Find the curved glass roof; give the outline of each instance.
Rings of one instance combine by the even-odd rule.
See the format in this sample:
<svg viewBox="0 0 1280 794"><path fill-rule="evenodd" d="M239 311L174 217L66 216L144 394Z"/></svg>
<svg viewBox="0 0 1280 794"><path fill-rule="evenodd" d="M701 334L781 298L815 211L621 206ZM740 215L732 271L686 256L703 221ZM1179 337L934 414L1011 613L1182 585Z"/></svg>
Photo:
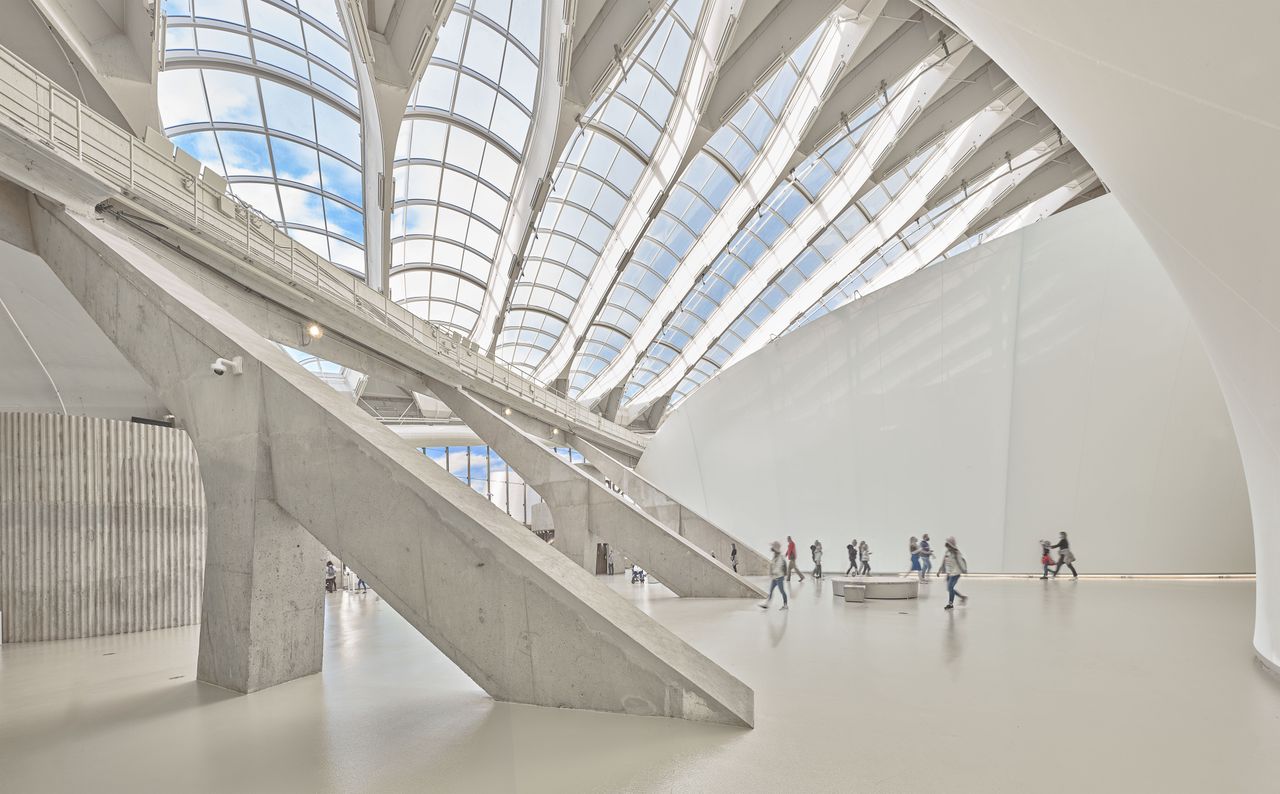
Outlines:
<svg viewBox="0 0 1280 794"><path fill-rule="evenodd" d="M692 33L702 6L701 0L680 0L662 5L632 59L584 115L581 132L574 137L556 167L551 192L535 224L535 232L524 254L524 266L512 292L511 306L496 344L495 355L531 373L564 331L568 318L656 147L670 115L694 39Z"/></svg>
<svg viewBox="0 0 1280 794"><path fill-rule="evenodd" d="M685 260L698 237L702 235L760 153L769 135L774 131L817 40L819 30L814 32L744 101L727 122L718 129L681 175L629 260L618 283L612 289L601 312L587 332L585 342L570 372L569 396L577 396L602 370L616 359L677 268Z"/></svg>
<svg viewBox="0 0 1280 794"><path fill-rule="evenodd" d="M611 3L583 10L556 53L543 53L545 10L540 0L456 0L407 106L395 148L389 234L390 296L427 320L485 340L497 328L489 353L578 399L615 410L624 422L677 405L710 377L765 343L895 279L1051 213L1078 194L1092 176L1064 166L1004 199L1027 174L1066 145L1037 110L960 35L916 36L926 11L907 18L851 16L837 6L787 51L751 60L762 71L722 118L699 119L714 73L734 55L730 48L768 40L769 30L734 31L723 7L701 0L659 0L625 44L591 40L594 15L610 13ZM337 0L164 0L165 38L159 97L165 131L179 146L227 177L234 193L326 258L363 275L365 234L360 91L370 65L354 61ZM608 48L613 73L577 106L557 104L555 92L577 86L572 70L582 42ZM347 377L296 351L302 365L335 382ZM562 151L549 151L556 126L573 128ZM546 173L552 180L543 203L525 205ZM515 253L520 264L507 290L508 259ZM889 86L871 75L889 70L900 77ZM499 322L477 331L481 313ZM542 72L568 62L570 75Z"/></svg>
<svg viewBox="0 0 1280 794"><path fill-rule="evenodd" d="M164 0L166 18L164 61L158 82L159 104L166 133L177 145L228 179L233 193L282 226L293 237L330 261L361 275L365 272L362 157L359 97L351 52L334 0Z"/></svg>
<svg viewBox="0 0 1280 794"><path fill-rule="evenodd" d="M391 224L391 297L420 316L468 335L473 332L511 202L511 194L529 142L540 63L541 5L537 0L458 0L447 19L429 65L410 98L398 142L394 167L395 190Z"/></svg>

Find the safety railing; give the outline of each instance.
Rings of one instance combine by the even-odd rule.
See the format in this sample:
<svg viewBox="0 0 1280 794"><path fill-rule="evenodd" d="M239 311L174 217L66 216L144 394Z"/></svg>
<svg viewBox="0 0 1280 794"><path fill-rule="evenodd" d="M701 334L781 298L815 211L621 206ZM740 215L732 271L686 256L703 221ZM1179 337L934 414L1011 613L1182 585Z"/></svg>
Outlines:
<svg viewBox="0 0 1280 794"><path fill-rule="evenodd" d="M487 382L527 403L635 447L643 447L645 438L532 381L527 375L479 353L461 335L426 321L288 237L273 221L229 193L221 177L206 170L167 141L143 142L98 114L8 50L0 46L0 126L79 165L107 188L104 198L116 192L141 203L164 220L191 230L241 260L294 286L306 283L326 298L388 328L470 378Z"/></svg>

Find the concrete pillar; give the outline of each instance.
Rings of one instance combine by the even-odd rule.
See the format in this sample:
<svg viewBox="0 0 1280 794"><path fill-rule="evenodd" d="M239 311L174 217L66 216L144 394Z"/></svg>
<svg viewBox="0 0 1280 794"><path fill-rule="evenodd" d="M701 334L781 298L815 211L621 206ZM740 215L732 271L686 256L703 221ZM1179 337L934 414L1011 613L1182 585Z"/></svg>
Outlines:
<svg viewBox="0 0 1280 794"><path fill-rule="evenodd" d="M556 547L588 571L595 571L595 541L608 543L637 562L658 580L680 596L757 598L766 594L727 567L728 559L714 558L563 458L513 423L524 418L514 411L509 419L505 412L466 391L431 380L433 394L444 403L531 485L551 508L556 530Z"/></svg>
<svg viewBox="0 0 1280 794"><path fill-rule="evenodd" d="M613 592L303 368L202 291L203 283L187 283L169 268L199 266L169 261L182 255L143 236L133 237L108 221L89 222L55 207L32 209L38 251L99 326L147 381L165 388L198 448L226 477L205 485L212 506L227 481L245 489L227 511L247 544L218 551L228 568L226 593L207 593L206 601L237 605L227 612L248 622L248 628L229 620L237 635L209 634L215 649L249 650L272 658L255 669L260 683L309 658L285 629L278 642L268 643L264 631L279 624L288 606L286 592L302 592L302 580L279 572L299 570L309 553L291 541L289 528L268 507L274 503L365 578L381 597L495 699L530 704L681 718L740 726L752 725L754 696L748 687ZM243 375L214 377L208 364L216 357L242 357ZM237 602L230 591L233 578L248 596ZM321 587L318 560L311 581ZM252 684L252 661L243 676Z"/></svg>
<svg viewBox="0 0 1280 794"><path fill-rule="evenodd" d="M256 426L218 428L217 417L202 414L185 418L199 426L197 448L208 507L208 541L205 560L204 587L197 679L244 694L322 670L324 609L323 546L273 500L271 460L266 440ZM261 395L247 394L247 403L261 403ZM234 410L221 415L241 419Z"/></svg>

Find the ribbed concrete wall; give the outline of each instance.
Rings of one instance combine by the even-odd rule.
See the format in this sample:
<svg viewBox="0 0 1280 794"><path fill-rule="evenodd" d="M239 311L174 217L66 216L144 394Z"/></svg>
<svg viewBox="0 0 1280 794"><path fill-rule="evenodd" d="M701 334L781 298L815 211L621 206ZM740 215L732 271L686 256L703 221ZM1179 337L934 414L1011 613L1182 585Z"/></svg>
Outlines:
<svg viewBox="0 0 1280 794"><path fill-rule="evenodd" d="M0 412L0 600L4 642L51 640L130 632L191 624L199 622L206 526L204 496L193 445L183 431L92 417Z"/></svg>

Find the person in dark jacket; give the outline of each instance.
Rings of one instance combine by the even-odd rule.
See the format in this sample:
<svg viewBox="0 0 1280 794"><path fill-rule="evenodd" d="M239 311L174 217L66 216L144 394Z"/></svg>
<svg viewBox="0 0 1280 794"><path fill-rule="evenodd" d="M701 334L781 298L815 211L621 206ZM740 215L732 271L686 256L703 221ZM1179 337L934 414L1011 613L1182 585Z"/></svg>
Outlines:
<svg viewBox="0 0 1280 794"><path fill-rule="evenodd" d="M1056 578L1064 563L1071 570L1073 579L1078 578L1078 574L1073 564L1076 560L1074 553L1070 550L1067 532L1059 532L1060 539L1058 543L1052 545L1051 548L1059 549L1059 556L1057 565L1052 575Z"/></svg>
<svg viewBox="0 0 1280 794"><path fill-rule="evenodd" d="M854 539L847 546L848 555L850 564L846 572L846 576L856 572L858 568L858 541Z"/></svg>

